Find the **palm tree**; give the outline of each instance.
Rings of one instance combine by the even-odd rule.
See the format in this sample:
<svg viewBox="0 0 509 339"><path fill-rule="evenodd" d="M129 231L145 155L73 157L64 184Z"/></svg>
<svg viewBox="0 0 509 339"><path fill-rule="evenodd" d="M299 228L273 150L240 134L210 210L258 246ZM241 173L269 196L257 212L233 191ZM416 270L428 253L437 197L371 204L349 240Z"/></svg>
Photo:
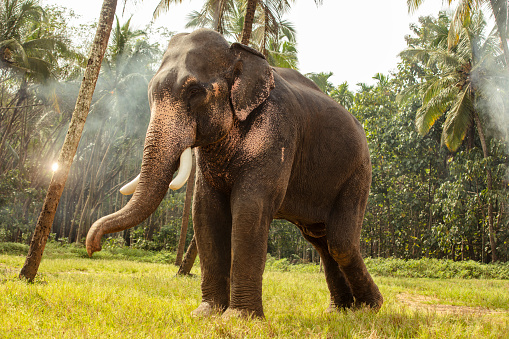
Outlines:
<svg viewBox="0 0 509 339"><path fill-rule="evenodd" d="M219 1L209 1L205 2L200 12L196 11L191 12L188 16L189 21L186 27L208 27L215 30L221 34L227 36L231 34L232 26L235 26L234 18L242 18L240 11L241 11L242 5L239 1L229 0Z"/></svg>
<svg viewBox="0 0 509 339"><path fill-rule="evenodd" d="M279 13L283 13L289 9L290 5L290 1L293 2L296 0L247 0L244 24L242 34L241 43L247 45L249 44L251 36L253 29L253 25L255 21L255 15L258 4L262 7L264 13L268 13L267 9L271 7L276 8ZM314 0L317 6L322 4L324 0Z"/></svg>
<svg viewBox="0 0 509 339"><path fill-rule="evenodd" d="M44 10L38 4L37 0L3 0L0 4L0 68L21 82L12 102L9 112L4 115L0 127L2 134L0 138L0 158L2 158L2 151L11 133L12 128L19 116L20 108L28 97L29 83L42 83L53 77L53 73L59 68L57 55L68 59L76 56L67 47L67 42L64 38L54 34L47 25Z"/></svg>
<svg viewBox="0 0 509 339"><path fill-rule="evenodd" d="M205 27L213 29L223 35L227 39L232 39L236 41L239 41L244 18L243 13L243 8L244 2L240 0L227 0L221 8L223 12L219 15L216 13L218 12L216 4L209 1L205 3L200 11L193 11L188 16L188 23L186 24L186 28L194 28Z"/></svg>
<svg viewBox="0 0 509 339"><path fill-rule="evenodd" d="M259 4L262 10L258 12L253 23L251 37L251 44L261 51L264 56L268 58L271 50L274 52L282 52L286 46L287 51L286 53L290 52L289 43L292 49L296 49L296 32L292 23L283 19L284 14L288 12L290 8L288 1L261 1ZM286 40L287 46L282 45ZM242 35L246 31L243 28Z"/></svg>
<svg viewBox="0 0 509 339"><path fill-rule="evenodd" d="M329 82L329 78L333 75L333 72L327 72L329 73L321 72L319 73L309 73L305 75L308 78L314 82L325 94L329 95L333 89L333 85Z"/></svg>
<svg viewBox="0 0 509 339"><path fill-rule="evenodd" d="M449 48L456 44L459 38L459 33L462 27L471 20L472 13L481 9L482 6L486 5L490 7L496 23L497 31L499 35L505 61L505 65L509 65L509 49L507 41L508 18L509 6L508 2L505 0L459 0L459 3L455 11L449 32L448 40ZM409 12L414 13L425 0L407 0L407 5ZM449 6L454 0L448 0Z"/></svg>
<svg viewBox="0 0 509 339"><path fill-rule="evenodd" d="M298 63L297 51L295 37L289 36L285 34L282 36L275 37L269 39L268 44L264 50L268 63L273 66L287 68L297 69Z"/></svg>
<svg viewBox="0 0 509 339"><path fill-rule="evenodd" d="M290 2L294 2L296 0L241 0L244 17L242 24L243 29L240 40L241 44L249 45L255 21L255 15L258 7L260 7L266 18L265 22L269 25L271 17L276 18L272 13L285 13L290 7ZM234 6L232 0L207 0L204 6L207 10L209 20L211 17L215 24L214 27L218 32L223 32L223 23L229 12L231 12ZM182 0L160 0L154 12L154 17L156 17L164 11L168 11L170 4L178 4L182 3ZM322 4L323 0L314 0L317 6Z"/></svg>
<svg viewBox="0 0 509 339"><path fill-rule="evenodd" d="M466 23L458 33L458 42L452 49L448 47L449 28L451 23L448 17L442 13L438 20L429 24L426 31L431 42L427 46L417 47L411 47L399 54L403 59L421 65L434 71L425 73L423 81L407 88L400 96L400 100L404 101L416 95L422 98L422 106L418 109L415 122L418 132L422 135L427 134L440 117L445 114L446 118L442 129L442 141L451 151L455 151L462 143L471 125L476 127L481 142L484 158L488 159L489 155L485 136L478 109L478 101L487 96L482 85L494 73L485 67L488 61L497 51L493 36L483 37L483 32L486 25L481 12L477 11L471 17L471 21ZM493 205L490 198L488 205L488 220L490 235L490 241L493 261L497 261L495 236L493 226ZM491 170L487 168L487 190L492 192L492 179Z"/></svg>
<svg viewBox="0 0 509 339"><path fill-rule="evenodd" d="M35 278L53 222L60 198L64 189L72 162L78 146L87 116L104 55L107 47L117 5L117 0L104 0L94 41L87 65L70 124L65 140L58 158L59 169L53 174L41 212L37 222L25 263L21 270L19 277L31 281Z"/></svg>
<svg viewBox="0 0 509 339"><path fill-rule="evenodd" d="M295 29L291 23L281 18L282 13L276 12L274 8L266 6L266 10L260 14L256 16L253 34L251 41L251 45L262 52L272 66L291 68L297 69L297 63L296 36ZM230 1L228 6L229 11L222 16L221 33L228 39L239 42L241 38L244 18L242 8L245 2L241 0ZM208 27L216 30L214 19L214 9L205 4L200 12L194 11L188 15L189 21L185 27Z"/></svg>
<svg viewBox="0 0 509 339"><path fill-rule="evenodd" d="M331 91L330 96L348 110L353 106L354 99L354 95L349 89L348 83L345 81L339 85Z"/></svg>
<svg viewBox="0 0 509 339"><path fill-rule="evenodd" d="M60 35L56 32L49 18L43 8L38 5L38 0L3 0L0 6L0 67L14 73L30 82L44 82L50 78L55 77L59 68L58 59L81 61L82 56L67 48L70 44L67 38Z"/></svg>
<svg viewBox="0 0 509 339"><path fill-rule="evenodd" d="M256 20L256 11L257 7L261 7L263 18L263 34L266 38L272 31L273 34L277 34L277 19L290 9L290 1L294 3L294 0L246 0L246 7L244 23L242 32L241 43L247 45L249 44Z"/></svg>

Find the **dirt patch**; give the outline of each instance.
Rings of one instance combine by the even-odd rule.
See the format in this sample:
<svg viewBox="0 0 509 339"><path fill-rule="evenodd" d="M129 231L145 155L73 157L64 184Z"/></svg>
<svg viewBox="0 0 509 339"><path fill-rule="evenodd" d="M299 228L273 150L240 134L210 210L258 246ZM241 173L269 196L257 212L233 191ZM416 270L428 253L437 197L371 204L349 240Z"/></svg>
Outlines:
<svg viewBox="0 0 509 339"><path fill-rule="evenodd" d="M474 307L440 304L440 300L437 298L426 296L421 295L404 293L397 294L397 300L402 303L411 308L417 310L422 310L444 314L476 314L483 315L487 314L504 313L504 311L496 310L480 307Z"/></svg>

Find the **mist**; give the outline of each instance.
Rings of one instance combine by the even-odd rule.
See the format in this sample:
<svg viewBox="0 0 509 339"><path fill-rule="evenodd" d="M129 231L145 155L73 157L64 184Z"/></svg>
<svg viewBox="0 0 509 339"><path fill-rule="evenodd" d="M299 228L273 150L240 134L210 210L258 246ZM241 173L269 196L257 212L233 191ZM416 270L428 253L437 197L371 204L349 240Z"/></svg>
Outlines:
<svg viewBox="0 0 509 339"><path fill-rule="evenodd" d="M476 103L476 107L484 124L485 131L487 136L502 143L506 153L509 154L509 72L502 62L503 55L501 53L496 56L485 56L472 71L472 84L475 90L479 95ZM509 180L509 167L506 172L506 180Z"/></svg>

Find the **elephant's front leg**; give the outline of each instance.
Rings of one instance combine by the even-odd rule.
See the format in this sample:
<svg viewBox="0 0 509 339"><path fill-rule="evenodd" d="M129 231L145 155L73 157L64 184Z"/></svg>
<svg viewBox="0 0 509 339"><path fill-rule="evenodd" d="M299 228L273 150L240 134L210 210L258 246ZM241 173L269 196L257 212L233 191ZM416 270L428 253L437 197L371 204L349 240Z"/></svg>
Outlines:
<svg viewBox="0 0 509 339"><path fill-rule="evenodd" d="M262 302L262 281L266 258L269 226L274 212L274 199L257 191L245 191L232 195L232 254L230 306L224 316L238 314L246 316L264 317Z"/></svg>
<svg viewBox="0 0 509 339"><path fill-rule="evenodd" d="M209 316L216 313L221 313L229 306L230 288L231 246L231 216L229 199L211 188L203 179L201 175L197 173L193 207L193 225L200 259L201 275L202 304L191 314L195 316Z"/></svg>

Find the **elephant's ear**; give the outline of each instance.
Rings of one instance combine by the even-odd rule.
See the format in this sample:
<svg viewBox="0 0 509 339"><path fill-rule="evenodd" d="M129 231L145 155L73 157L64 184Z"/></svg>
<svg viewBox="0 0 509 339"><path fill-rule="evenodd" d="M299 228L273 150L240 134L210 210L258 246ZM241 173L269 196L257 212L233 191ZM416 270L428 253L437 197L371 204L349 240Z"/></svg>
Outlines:
<svg viewBox="0 0 509 339"><path fill-rule="evenodd" d="M235 42L230 48L236 53L237 57L234 67L233 76L233 83L231 89L231 98L234 110L236 115L241 121L245 120L250 113L268 98L270 92L275 86L272 69L262 54L255 50L247 46Z"/></svg>

